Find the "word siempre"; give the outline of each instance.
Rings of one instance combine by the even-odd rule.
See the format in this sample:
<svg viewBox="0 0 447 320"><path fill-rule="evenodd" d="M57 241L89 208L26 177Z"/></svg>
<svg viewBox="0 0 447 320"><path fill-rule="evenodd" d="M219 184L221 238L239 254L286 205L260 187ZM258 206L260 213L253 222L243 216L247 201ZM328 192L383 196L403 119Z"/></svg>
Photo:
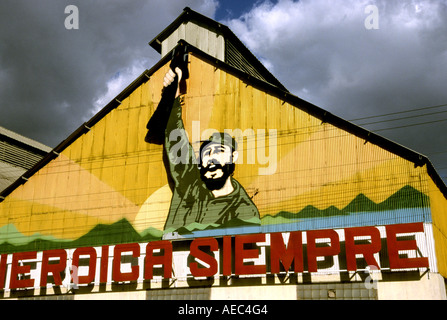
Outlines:
<svg viewBox="0 0 447 320"><path fill-rule="evenodd" d="M349 271L359 270L360 255L366 264L380 270L383 263L390 269L427 268L429 265L428 258L421 256L416 234L424 232L423 223L410 223L384 226L380 232L379 227L357 227L334 230L330 229L324 230L296 231L283 233L257 234L246 234L216 238L198 238L191 240L171 241L163 240L146 243L131 243L97 247L83 247L72 249L60 249L37 252L20 252L0 255L0 289L14 289L39 287L46 287L49 283L59 287L67 282L82 285L139 281L161 280L172 278L194 278L199 280L215 276L278 274L285 271L298 273L307 272L318 272L324 269L333 268L335 263ZM333 262L321 264L322 259ZM401 238L398 234L405 234L406 238Z"/></svg>

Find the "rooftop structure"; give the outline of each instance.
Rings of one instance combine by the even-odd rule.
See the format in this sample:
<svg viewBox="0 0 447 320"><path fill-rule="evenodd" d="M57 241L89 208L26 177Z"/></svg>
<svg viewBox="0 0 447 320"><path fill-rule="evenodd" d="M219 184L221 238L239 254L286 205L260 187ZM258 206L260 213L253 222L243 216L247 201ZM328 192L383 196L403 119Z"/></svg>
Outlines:
<svg viewBox="0 0 447 320"><path fill-rule="evenodd" d="M17 180L27 171L33 167L38 162L52 149L38 142L18 134L0 126L0 192Z"/></svg>

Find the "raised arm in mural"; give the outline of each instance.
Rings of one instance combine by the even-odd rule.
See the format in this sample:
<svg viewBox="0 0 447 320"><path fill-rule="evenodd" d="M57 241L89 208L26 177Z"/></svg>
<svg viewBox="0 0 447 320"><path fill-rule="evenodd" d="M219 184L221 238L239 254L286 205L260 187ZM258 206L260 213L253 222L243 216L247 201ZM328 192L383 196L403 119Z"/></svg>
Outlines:
<svg viewBox="0 0 447 320"><path fill-rule="evenodd" d="M182 108L184 104L180 95L179 84L181 82L183 73L179 67L169 70L164 79L164 89L163 94L175 92L172 96L171 105L166 104L167 99L156 108L166 108L162 114L169 112L164 134L164 147L169 159L168 164L168 171L174 182L174 188L169 213L165 225L165 231L191 231L199 225L201 230L205 227L218 227L231 222L232 226L247 224L260 224L260 220L258 210L239 182L232 177L235 169L235 163L238 156L236 140L227 133L215 133L207 140L201 142L198 160L195 155L184 128L182 117Z"/></svg>
<svg viewBox="0 0 447 320"><path fill-rule="evenodd" d="M184 45L180 45L174 50L170 65L170 69L164 82L164 87L162 93L161 99L156 110L150 119L147 125L148 132L145 138L146 142L160 145L164 143L166 126L170 115L175 98L179 96L180 92L186 92L186 83L185 81L189 76L186 48ZM178 68L182 74L182 79L178 81L173 81L176 76L175 69Z"/></svg>

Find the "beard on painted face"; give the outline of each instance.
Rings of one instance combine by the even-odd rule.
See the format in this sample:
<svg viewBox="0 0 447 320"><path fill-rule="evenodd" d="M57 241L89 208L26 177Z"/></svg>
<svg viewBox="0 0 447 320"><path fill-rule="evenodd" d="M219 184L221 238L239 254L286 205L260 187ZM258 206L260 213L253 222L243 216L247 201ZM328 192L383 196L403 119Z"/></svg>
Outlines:
<svg viewBox="0 0 447 320"><path fill-rule="evenodd" d="M200 166L200 176L202 180L205 184L208 189L212 191L221 189L225 184L228 178L231 176L235 169L235 163L226 163L223 165L218 162L219 161L214 160L210 160L207 164L207 166ZM221 173L218 171L221 170Z"/></svg>

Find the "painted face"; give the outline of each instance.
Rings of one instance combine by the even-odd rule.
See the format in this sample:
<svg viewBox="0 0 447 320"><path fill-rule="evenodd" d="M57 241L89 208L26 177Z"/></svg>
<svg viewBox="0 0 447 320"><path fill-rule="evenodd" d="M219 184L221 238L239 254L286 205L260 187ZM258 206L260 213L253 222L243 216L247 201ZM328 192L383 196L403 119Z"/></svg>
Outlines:
<svg viewBox="0 0 447 320"><path fill-rule="evenodd" d="M229 146L218 144L212 143L203 148L201 156L202 167L206 169L207 173L207 178L218 178L222 177L223 173L222 168L225 164L229 164L233 162L233 154L232 150Z"/></svg>
<svg viewBox="0 0 447 320"><path fill-rule="evenodd" d="M235 166L234 162L238 152L233 152L231 147L224 145L211 143L202 149L201 158L201 166L200 170L201 178L210 190L220 189L225 183L229 176L234 172Z"/></svg>

